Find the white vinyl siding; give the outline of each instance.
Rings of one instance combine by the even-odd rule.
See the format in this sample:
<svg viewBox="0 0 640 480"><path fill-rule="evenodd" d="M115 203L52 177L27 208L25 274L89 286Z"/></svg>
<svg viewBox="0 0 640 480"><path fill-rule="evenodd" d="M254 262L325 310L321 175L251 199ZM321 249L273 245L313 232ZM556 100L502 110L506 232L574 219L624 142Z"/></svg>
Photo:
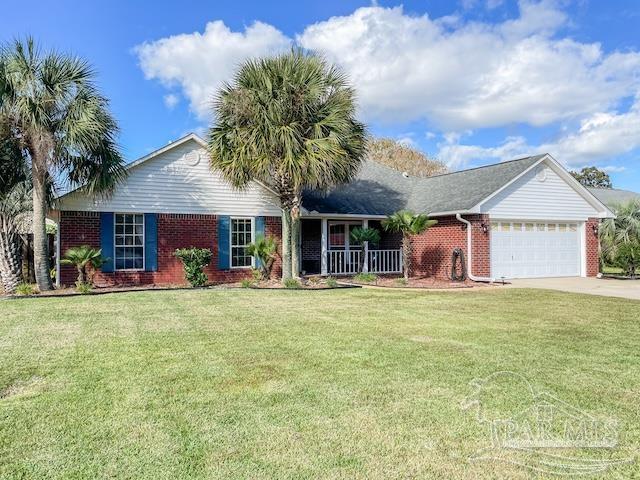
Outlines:
<svg viewBox="0 0 640 480"><path fill-rule="evenodd" d="M111 197L104 199L94 199L78 193L73 193L62 199L60 209L70 211L136 212L159 213L184 213L259 216L280 216L277 197L263 187L255 183L250 184L245 190L239 191L233 188L217 173L211 171L207 154L200 144L194 140L188 140L138 165L132 167L124 183L118 186Z"/></svg>
<svg viewBox="0 0 640 480"><path fill-rule="evenodd" d="M542 164L529 172L482 205L481 213L488 213L493 218L543 219L548 220L585 220L591 217L597 217L599 213L597 209L588 202L570 185L548 166Z"/></svg>

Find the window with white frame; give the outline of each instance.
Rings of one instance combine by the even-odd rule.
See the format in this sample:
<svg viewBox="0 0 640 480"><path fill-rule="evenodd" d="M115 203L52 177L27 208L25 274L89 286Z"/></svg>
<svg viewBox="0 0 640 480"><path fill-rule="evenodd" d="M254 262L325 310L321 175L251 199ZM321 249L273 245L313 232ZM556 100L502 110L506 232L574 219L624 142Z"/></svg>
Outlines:
<svg viewBox="0 0 640 480"><path fill-rule="evenodd" d="M114 214L115 226L115 270L132 270L144 268L144 215L140 214Z"/></svg>
<svg viewBox="0 0 640 480"><path fill-rule="evenodd" d="M253 264L253 257L247 253L247 247L253 240L253 220L250 218L231 218L231 240L230 244L231 252L231 267L234 268L251 267Z"/></svg>

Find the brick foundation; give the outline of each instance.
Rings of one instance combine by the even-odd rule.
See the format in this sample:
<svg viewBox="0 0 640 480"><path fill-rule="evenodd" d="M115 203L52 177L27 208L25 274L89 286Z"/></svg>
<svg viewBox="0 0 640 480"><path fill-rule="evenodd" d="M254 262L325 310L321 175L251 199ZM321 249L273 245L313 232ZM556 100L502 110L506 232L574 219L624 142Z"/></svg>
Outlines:
<svg viewBox="0 0 640 480"><path fill-rule="evenodd" d="M217 269L218 261L217 215L185 214L158 214L158 267L156 272L115 272L111 273L95 272L94 281L97 286L104 286L134 284L185 285L183 265L174 255L175 249L188 247L209 248L213 253L212 262L205 270L211 283L234 281L249 277L251 273L249 269L235 270L221 270ZM62 255L69 248L85 244L100 249L100 214L95 212L74 212L62 211L60 222L60 248ZM281 221L279 217L267 217L265 224L265 235L281 238ZM77 275L74 267L61 265L61 285L71 285L76 281ZM281 270L279 258L274 268L274 275L279 275Z"/></svg>

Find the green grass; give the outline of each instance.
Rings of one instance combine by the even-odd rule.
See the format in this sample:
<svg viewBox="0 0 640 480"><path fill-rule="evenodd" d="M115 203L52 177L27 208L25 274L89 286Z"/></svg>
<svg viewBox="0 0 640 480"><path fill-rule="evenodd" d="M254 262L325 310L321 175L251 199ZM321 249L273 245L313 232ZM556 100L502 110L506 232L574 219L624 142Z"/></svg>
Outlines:
<svg viewBox="0 0 640 480"><path fill-rule="evenodd" d="M214 290L143 292L96 296L0 301L0 479L89 478L173 479L182 478L530 478L531 471L504 463L469 463L465 458L489 444L487 431L461 403L471 394L470 381L505 369L526 376L534 386L584 411L621 421L621 448L640 445L640 302L546 291L487 289L462 292L417 292L344 289L317 291ZM498 397L497 407L510 411L523 400L521 389ZM608 471L609 478L627 478L640 475L636 463Z"/></svg>

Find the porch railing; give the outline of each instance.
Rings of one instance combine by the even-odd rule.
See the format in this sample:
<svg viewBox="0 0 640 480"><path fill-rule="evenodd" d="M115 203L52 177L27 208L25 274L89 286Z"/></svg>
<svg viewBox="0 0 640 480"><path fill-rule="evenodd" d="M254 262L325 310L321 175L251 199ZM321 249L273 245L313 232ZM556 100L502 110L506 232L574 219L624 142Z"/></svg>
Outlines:
<svg viewBox="0 0 640 480"><path fill-rule="evenodd" d="M368 250L367 255L367 261L365 265L366 271L379 274L392 273L402 273L402 249L389 249L387 250ZM326 252L328 257L327 268L328 274L333 275L354 275L359 272L362 250L330 250Z"/></svg>
<svg viewBox="0 0 640 480"><path fill-rule="evenodd" d="M389 250L368 250L368 271L374 273L402 273L402 249L393 249Z"/></svg>
<svg viewBox="0 0 640 480"><path fill-rule="evenodd" d="M332 275L353 275L358 273L360 263L361 251L359 250L328 250L328 272Z"/></svg>

